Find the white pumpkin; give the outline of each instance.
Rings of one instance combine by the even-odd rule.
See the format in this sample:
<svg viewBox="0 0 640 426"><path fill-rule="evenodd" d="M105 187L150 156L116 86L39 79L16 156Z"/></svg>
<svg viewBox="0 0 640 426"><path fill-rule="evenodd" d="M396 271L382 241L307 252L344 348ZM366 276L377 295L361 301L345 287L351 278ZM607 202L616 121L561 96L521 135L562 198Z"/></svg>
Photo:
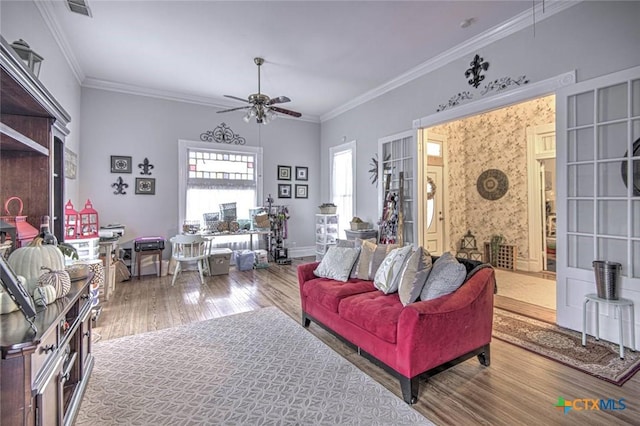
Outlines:
<svg viewBox="0 0 640 426"><path fill-rule="evenodd" d="M0 287L0 314L4 314L16 311L18 307L13 300L9 294Z"/></svg>
<svg viewBox="0 0 640 426"><path fill-rule="evenodd" d="M54 286L50 285L44 285L42 286L38 286L34 289L33 294L33 300L37 306L46 306L46 305L54 302L57 298L57 292Z"/></svg>
<svg viewBox="0 0 640 426"><path fill-rule="evenodd" d="M60 250L54 245L42 245L42 238L36 237L28 246L19 248L13 251L8 258L8 264L12 267L16 274L26 277L26 287L31 294L36 287L39 276L45 272L40 268L46 267L56 271L65 269L65 263L64 256Z"/></svg>

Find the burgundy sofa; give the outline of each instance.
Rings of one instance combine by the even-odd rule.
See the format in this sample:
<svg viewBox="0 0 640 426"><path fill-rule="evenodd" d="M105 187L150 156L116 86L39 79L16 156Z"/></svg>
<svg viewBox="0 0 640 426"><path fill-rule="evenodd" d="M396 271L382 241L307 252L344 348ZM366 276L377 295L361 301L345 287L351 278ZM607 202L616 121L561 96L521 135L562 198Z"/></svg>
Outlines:
<svg viewBox="0 0 640 426"><path fill-rule="evenodd" d="M347 283L314 276L314 272L319 262L299 265L297 269L302 309L302 323L305 328L313 321L344 340L356 346L360 354L375 362L399 379L404 400L411 405L417 401L419 387L418 376L426 378L476 355L482 365L489 366L492 328L495 276L493 268L480 266L480 262L461 260L467 269L468 275L463 285L455 292L432 300L415 302L404 307L399 299L398 293L386 294L376 289L372 282L351 278Z"/></svg>

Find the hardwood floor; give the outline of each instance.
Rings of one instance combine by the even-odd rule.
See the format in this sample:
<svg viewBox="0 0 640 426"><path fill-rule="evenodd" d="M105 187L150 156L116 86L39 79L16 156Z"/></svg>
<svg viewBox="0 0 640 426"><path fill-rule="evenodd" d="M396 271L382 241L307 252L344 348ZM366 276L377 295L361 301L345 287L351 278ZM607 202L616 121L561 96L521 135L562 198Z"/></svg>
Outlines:
<svg viewBox="0 0 640 426"><path fill-rule="evenodd" d="M640 373L619 387L496 339L491 344L491 367L483 367L473 358L433 377L427 382L421 382L419 401L412 407L438 425L527 425L584 424L589 425L640 424ZM117 284L115 295L107 302L103 302L103 311L94 328L103 340L151 331L261 308L267 306L276 306L298 322L301 314L296 273L296 266L309 260L296 259L290 266L271 265L268 269L240 272L232 268L229 275L207 277L206 284L201 286L196 272L181 273L175 286L171 286L171 276L158 278L149 276ZM357 354L354 349L312 323L309 331L399 397L401 396L398 382L386 372ZM613 411L572 410L566 414L554 406L560 396L567 400L580 399L625 399L626 409ZM510 303L496 297L496 305Z"/></svg>

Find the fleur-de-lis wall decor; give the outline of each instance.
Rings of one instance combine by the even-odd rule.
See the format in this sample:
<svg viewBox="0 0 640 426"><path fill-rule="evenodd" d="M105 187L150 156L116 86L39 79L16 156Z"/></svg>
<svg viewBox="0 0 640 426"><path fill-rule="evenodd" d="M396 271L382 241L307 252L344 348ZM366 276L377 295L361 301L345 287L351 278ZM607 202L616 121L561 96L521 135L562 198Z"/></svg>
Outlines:
<svg viewBox="0 0 640 426"><path fill-rule="evenodd" d="M139 163L137 166L143 170L139 173L142 175L149 175L153 174L149 171L155 167L151 163L150 165L148 158L145 157L143 163Z"/></svg>
<svg viewBox="0 0 640 426"><path fill-rule="evenodd" d="M465 71L465 77L474 76L467 82L475 88L478 88L480 84L486 77L480 74L489 68L489 63L487 62L477 54L476 54L472 62L470 63L471 67Z"/></svg>
<svg viewBox="0 0 640 426"><path fill-rule="evenodd" d="M123 181L122 177L118 177L118 178L115 183L111 184L111 188L115 188L114 194L117 195L122 195L126 194L126 190L125 192L124 189L128 188L129 185Z"/></svg>

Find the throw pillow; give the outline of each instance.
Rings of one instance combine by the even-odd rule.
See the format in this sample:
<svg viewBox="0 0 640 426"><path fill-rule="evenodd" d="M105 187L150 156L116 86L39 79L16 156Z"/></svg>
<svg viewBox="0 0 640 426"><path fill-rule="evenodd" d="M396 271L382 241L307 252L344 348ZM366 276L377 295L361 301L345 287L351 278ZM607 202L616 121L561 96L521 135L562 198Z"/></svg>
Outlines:
<svg viewBox="0 0 640 426"><path fill-rule="evenodd" d="M399 287L398 291L401 303L405 306L416 301L419 297L430 273L432 268L432 260L429 252L421 247L418 247L410 256L406 263L403 271L401 275Z"/></svg>
<svg viewBox="0 0 640 426"><path fill-rule="evenodd" d="M413 246L404 246L406 247L397 248L393 250L387 255L377 271L374 278L374 286L379 290L386 294L392 293L398 291L398 289L401 273L408 256L411 252Z"/></svg>
<svg viewBox="0 0 640 426"><path fill-rule="evenodd" d="M337 246L340 247L355 248L355 240L348 240L338 239L336 243Z"/></svg>
<svg viewBox="0 0 640 426"><path fill-rule="evenodd" d="M319 277L330 278L339 281L346 282L348 279L352 268L358 256L359 249L331 246L326 253L318 266L314 271L314 274Z"/></svg>
<svg viewBox="0 0 640 426"><path fill-rule="evenodd" d="M453 292L459 288L465 280L466 276L466 269L450 252L446 252L435 261L426 283L420 295L420 300L431 300Z"/></svg>
<svg viewBox="0 0 640 426"><path fill-rule="evenodd" d="M355 278L373 281L376 273L382 263L388 254L394 249L400 247L396 244L376 244L374 239L363 241L359 259L355 269Z"/></svg>

